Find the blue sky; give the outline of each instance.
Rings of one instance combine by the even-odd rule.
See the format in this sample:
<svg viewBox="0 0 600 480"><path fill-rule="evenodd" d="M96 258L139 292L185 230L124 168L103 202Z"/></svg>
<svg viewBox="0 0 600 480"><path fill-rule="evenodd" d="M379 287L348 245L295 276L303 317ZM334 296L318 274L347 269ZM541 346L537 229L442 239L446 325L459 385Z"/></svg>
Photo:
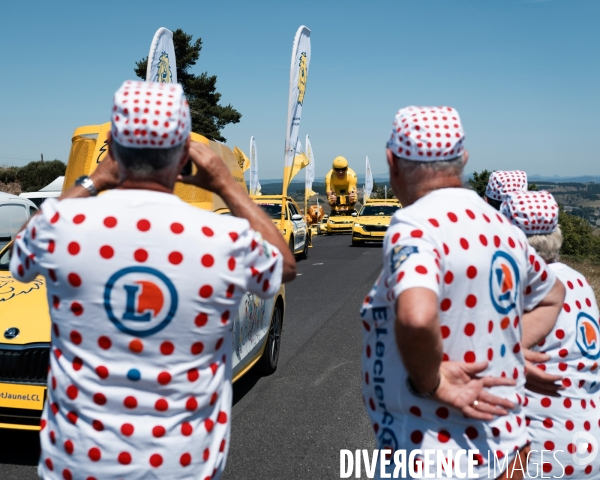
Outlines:
<svg viewBox="0 0 600 480"><path fill-rule="evenodd" d="M26 159L67 159L73 130L78 126L107 122L112 94L122 81L133 77L134 62L147 55L154 31L160 27L179 28L203 40L203 52L193 72L215 74L223 103L230 103L243 114L242 121L223 130L229 146L237 145L247 152L250 136L256 136L261 178L281 178L282 171L291 46L296 29L303 23L312 30L312 54L301 126L301 140L309 133L316 157L317 179L324 175L336 155L345 155L358 173L363 173L365 155L369 155L375 173L386 172L384 150L395 111L405 105L452 105L461 113L471 157L468 171L487 169L525 169L529 174L562 175L600 174L600 95L597 90L600 83L600 2L596 0L415 0L329 1L115 1L100 2L4 2L0 22L4 38L4 88L0 90L0 164L24 165Z"/></svg>

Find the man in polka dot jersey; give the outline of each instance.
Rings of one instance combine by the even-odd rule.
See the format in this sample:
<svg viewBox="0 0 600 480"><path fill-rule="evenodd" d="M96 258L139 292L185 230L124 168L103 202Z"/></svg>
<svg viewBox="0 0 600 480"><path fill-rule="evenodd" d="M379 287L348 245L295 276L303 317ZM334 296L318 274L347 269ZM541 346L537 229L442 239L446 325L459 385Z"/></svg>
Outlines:
<svg viewBox="0 0 600 480"><path fill-rule="evenodd" d="M600 332L598 326L599 313L593 290L581 274L559 261L559 251L562 244L562 235L558 223L558 205L550 192L515 192L507 195L500 210L528 236L528 242L548 264L550 268L566 287L566 294L562 310L552 331L534 348L543 363L539 364L551 381L559 381L562 386L559 397L552 383L549 387L540 383L531 384L528 380L524 407L529 434L532 440L530 463L540 467L546 476L563 476L573 478L600 478L600 455L597 455L600 438L600 376L598 366L600 355ZM596 456L591 462L576 462L575 458L583 459L589 454ZM577 453L578 444L588 444L584 452ZM581 431L585 434L579 441L575 438ZM594 445L589 436L596 440Z"/></svg>
<svg viewBox="0 0 600 480"><path fill-rule="evenodd" d="M43 479L219 479L227 457L231 411L231 339L228 326L246 290L266 299L276 293L281 283L295 277L295 262L279 231L237 184L220 158L204 145L190 143L189 108L180 85L127 82L115 93L108 158L91 174L57 200L49 199L16 239L10 269L23 282L42 274L46 278L52 325L52 341L47 402L41 419L41 455L38 470ZM192 207L173 195L173 186L189 157L197 166L198 174L181 180L220 195L236 217L222 216ZM92 196L101 190L111 190L98 197Z"/></svg>
<svg viewBox="0 0 600 480"><path fill-rule="evenodd" d="M564 289L543 261L528 244L525 235L472 191L462 188L461 175L467 155L463 145L464 136L458 113L451 107L408 107L400 110L395 118L387 155L392 187L405 208L394 215L384 241L383 270L364 302L362 310L364 342L363 359L363 394L379 448L444 450L477 449L475 473L481 478L488 478L488 465L495 455L508 466L517 456L525 463L528 442L522 405L524 400L524 358L521 350L522 330L529 329L531 321L538 326L530 335L537 340L543 338L553 326L562 304ZM462 456L452 466L454 474L467 472L467 456ZM492 471L489 478L503 476L502 470ZM437 474L435 458L432 473ZM517 470L512 478L520 478Z"/></svg>
<svg viewBox="0 0 600 480"><path fill-rule="evenodd" d="M527 191L528 187L528 182L526 173L523 171L514 170L516 171L495 171L490 174L484 198L485 201L499 211L502 202L508 193L516 191Z"/></svg>

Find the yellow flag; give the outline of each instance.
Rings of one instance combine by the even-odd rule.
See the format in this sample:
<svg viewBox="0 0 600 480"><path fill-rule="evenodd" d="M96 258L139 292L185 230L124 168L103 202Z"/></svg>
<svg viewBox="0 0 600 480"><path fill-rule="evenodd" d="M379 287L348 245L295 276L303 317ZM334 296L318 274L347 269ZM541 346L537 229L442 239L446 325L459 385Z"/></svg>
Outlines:
<svg viewBox="0 0 600 480"><path fill-rule="evenodd" d="M296 175L304 168L309 165L310 162L306 154L303 152L296 155L294 159L289 179L290 183L294 176Z"/></svg>
<svg viewBox="0 0 600 480"><path fill-rule="evenodd" d="M250 166L250 161L241 149L240 149L236 146L233 151L234 154L239 165L242 170L242 172L245 172Z"/></svg>
<svg viewBox="0 0 600 480"><path fill-rule="evenodd" d="M313 191L312 189L308 189L307 191L306 189L306 198L311 197L315 195L318 195L318 193Z"/></svg>

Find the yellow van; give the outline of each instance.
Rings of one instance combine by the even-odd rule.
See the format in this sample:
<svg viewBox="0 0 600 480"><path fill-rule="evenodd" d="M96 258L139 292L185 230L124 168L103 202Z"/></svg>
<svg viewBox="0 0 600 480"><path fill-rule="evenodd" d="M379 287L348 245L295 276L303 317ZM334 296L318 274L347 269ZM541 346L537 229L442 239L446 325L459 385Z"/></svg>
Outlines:
<svg viewBox="0 0 600 480"><path fill-rule="evenodd" d="M10 243L0 251L0 332L4 333L0 341L0 428L38 430L45 397L50 345L50 319L44 278L40 276L32 282L25 284L14 279L9 273ZM233 354L233 382L237 380L256 364L263 374L273 373L277 367L285 308L285 290L283 286L273 298L263 300L249 293L244 296L231 326ZM107 152L106 133L110 131L110 123L81 127L74 131L63 190L70 188L78 177L91 174ZM193 186L176 184L175 194L192 205L226 215L231 215L222 199L216 195ZM223 159L238 183L247 191L242 171L232 151L224 145L192 132L192 141L206 144Z"/></svg>

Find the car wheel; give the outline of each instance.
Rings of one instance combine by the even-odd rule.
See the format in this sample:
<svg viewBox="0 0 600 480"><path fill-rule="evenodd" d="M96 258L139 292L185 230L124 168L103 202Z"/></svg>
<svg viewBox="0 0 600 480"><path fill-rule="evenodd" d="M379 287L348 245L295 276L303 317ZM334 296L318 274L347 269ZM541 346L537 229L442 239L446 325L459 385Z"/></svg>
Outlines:
<svg viewBox="0 0 600 480"><path fill-rule="evenodd" d="M306 259L308 258L308 238L305 238L304 246L303 250L300 255L300 258L305 260Z"/></svg>
<svg viewBox="0 0 600 480"><path fill-rule="evenodd" d="M296 253L294 251L294 237L292 236L290 237L289 246L290 250L292 253L292 254Z"/></svg>
<svg viewBox="0 0 600 480"><path fill-rule="evenodd" d="M360 246L362 245L362 241L358 240L355 240L353 237L352 239L352 246L357 247L355 246Z"/></svg>
<svg viewBox="0 0 600 480"><path fill-rule="evenodd" d="M274 308L265 348L265 349L257 365L258 370L264 375L272 375L276 370L279 356L281 339L282 325L282 314L281 307L276 304Z"/></svg>
<svg viewBox="0 0 600 480"><path fill-rule="evenodd" d="M320 235L322 234L320 226L321 225L317 226L317 234Z"/></svg>

